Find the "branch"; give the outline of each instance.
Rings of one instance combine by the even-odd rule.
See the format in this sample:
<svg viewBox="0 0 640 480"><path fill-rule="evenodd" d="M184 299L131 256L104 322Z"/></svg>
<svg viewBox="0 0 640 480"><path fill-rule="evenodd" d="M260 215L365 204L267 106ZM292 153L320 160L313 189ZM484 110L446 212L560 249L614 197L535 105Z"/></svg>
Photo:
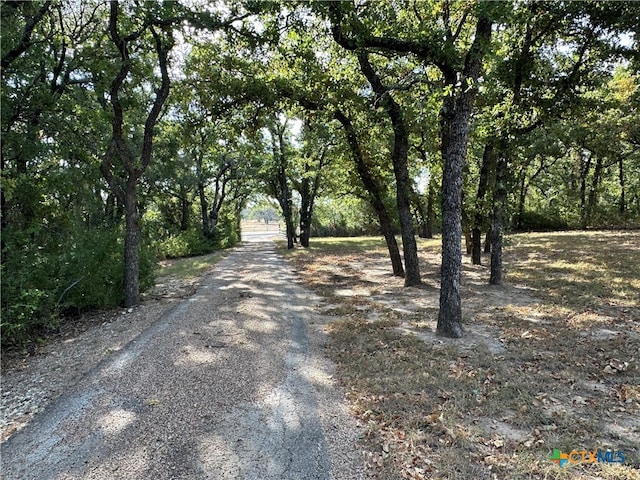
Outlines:
<svg viewBox="0 0 640 480"><path fill-rule="evenodd" d="M0 64L2 72L4 75L4 70L16 59L26 51L31 46L31 37L36 26L44 16L48 10L51 4L51 0L47 0L33 17L28 18L19 44L7 53L1 60Z"/></svg>
<svg viewBox="0 0 640 480"><path fill-rule="evenodd" d="M129 154L128 149L123 137L123 129L124 115L122 105L120 101L119 94L120 89L130 70L130 63L127 45L123 40L118 31L117 22L118 22L119 6L118 1L114 0L110 4L109 33L112 40L119 52L121 59L121 65L118 73L110 85L109 92L114 116L112 122L112 134L117 150L126 169L131 172L133 165Z"/></svg>
<svg viewBox="0 0 640 480"><path fill-rule="evenodd" d="M360 66L363 73L371 85L378 98L386 110L392 123L393 129L397 139L397 135L401 136L405 135L405 131L404 119L401 108L384 85L375 71L368 58L368 53L360 51L357 55Z"/></svg>
<svg viewBox="0 0 640 480"><path fill-rule="evenodd" d="M163 45L162 39L154 27L149 27L155 42L155 47L162 79L160 88L156 92L156 96L151 110L145 122L142 153L141 152L142 170L146 169L151 159L153 139L153 131L157 122L163 106L169 94L170 86L170 79L168 71L168 55L171 45Z"/></svg>
<svg viewBox="0 0 640 480"><path fill-rule="evenodd" d="M340 2L329 2L329 16L331 24L331 30L334 40L345 49L353 51L364 48L372 48L401 53L410 53L414 54L423 60L436 66L442 71L445 76L450 75L453 69L443 52L439 51L434 48L426 41L413 41L387 37L378 37L365 33L351 38L346 36L342 29L342 24L344 16ZM358 30L363 32L367 30L358 19L352 19L360 27Z"/></svg>
<svg viewBox="0 0 640 480"><path fill-rule="evenodd" d="M461 19L456 29L456 31L453 35L452 40L454 42L456 41L461 32L468 15L469 11L469 9L465 9L465 10Z"/></svg>
<svg viewBox="0 0 640 480"><path fill-rule="evenodd" d="M100 167L101 172L106 180L111 190L116 196L121 203L124 203L125 197L125 193L122 187L118 182L112 170L112 161L117 149L114 141L112 141L109 146L103 157Z"/></svg>

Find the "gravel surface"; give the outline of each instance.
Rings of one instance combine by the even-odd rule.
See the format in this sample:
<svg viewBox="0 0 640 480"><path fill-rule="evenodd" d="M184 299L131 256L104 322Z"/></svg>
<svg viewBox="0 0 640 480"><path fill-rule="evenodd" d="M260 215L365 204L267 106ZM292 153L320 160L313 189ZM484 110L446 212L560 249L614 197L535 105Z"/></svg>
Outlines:
<svg viewBox="0 0 640 480"><path fill-rule="evenodd" d="M323 354L325 318L315 311L320 299L299 285L289 268L270 243L244 244L218 263L210 274L201 280L193 297L163 306L165 310L141 333L120 348L110 350L97 365L82 373L70 387L2 445L2 478L7 479L236 479L277 480L331 479L342 480L366 478L357 441L360 431L344 404L342 394L332 380L333 366Z"/></svg>

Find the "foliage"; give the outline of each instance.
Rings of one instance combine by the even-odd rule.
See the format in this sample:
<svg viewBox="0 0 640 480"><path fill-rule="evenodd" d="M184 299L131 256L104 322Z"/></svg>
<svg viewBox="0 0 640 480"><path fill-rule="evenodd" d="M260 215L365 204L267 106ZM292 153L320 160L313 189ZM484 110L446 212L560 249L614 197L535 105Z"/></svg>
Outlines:
<svg viewBox="0 0 640 480"><path fill-rule="evenodd" d="M214 250L215 246L214 242L210 239L204 236L200 229L191 228L180 232L158 242L157 247L158 255L158 259L175 258L202 255L210 253Z"/></svg>
<svg viewBox="0 0 640 480"><path fill-rule="evenodd" d="M379 227L371 209L362 199L355 197L349 197L345 196L338 200L329 198L322 199L318 202L312 226L312 231L314 236L323 237L327 236L334 237L373 235L378 233Z"/></svg>
<svg viewBox="0 0 640 480"><path fill-rule="evenodd" d="M75 314L90 308L106 308L121 305L123 290L123 251L122 232L120 228L87 228L83 225L79 225L57 237L58 244L47 241L48 248L44 249L35 243L23 245L20 250L13 248L16 238L4 238L11 253L3 264L2 285L2 344L13 344L20 343L36 335L44 333L55 327L61 314ZM142 290L149 288L154 281L155 255L146 242L141 248L140 281Z"/></svg>
<svg viewBox="0 0 640 480"><path fill-rule="evenodd" d="M151 251L161 258L193 255L231 246L239 240L239 216L257 195L277 194L272 185L286 187L288 216L315 235L380 234L380 209L388 212L391 234L399 232L396 181L391 161L396 133L385 106L391 97L402 112L408 140L407 165L411 186L421 176L421 192L409 192L415 224L434 230L441 214L441 186L445 170L441 154L447 101L477 89L463 180L465 222L487 231L496 197L496 167L489 165L482 199L477 199L486 145L493 143L507 161L505 211L507 231L640 226L640 144L637 117L640 103L638 37L633 35L639 11L633 2L512 3L427 0L410 4L381 2L227 3L205 10L190 2L2 2L1 147L3 342L55 324L58 313L117 304L122 300L122 239L126 220L140 219L141 284L150 282ZM469 80L464 65L481 16L494 22L489 48L477 81ZM337 111L351 122L370 187L365 186ZM372 86L362 71L364 53L386 92ZM180 36L165 60L171 65L169 82L161 80L159 57ZM276 150L268 130L278 123L288 125ZM152 100L170 83L170 94L160 109ZM118 194L128 184L136 206ZM108 23L114 7L121 9L114 26ZM372 190L379 201L374 216Z"/></svg>
<svg viewBox="0 0 640 480"><path fill-rule="evenodd" d="M561 218L554 212L534 211L524 211L519 219L519 223L514 230L527 231L559 231L569 229L569 224L565 219Z"/></svg>

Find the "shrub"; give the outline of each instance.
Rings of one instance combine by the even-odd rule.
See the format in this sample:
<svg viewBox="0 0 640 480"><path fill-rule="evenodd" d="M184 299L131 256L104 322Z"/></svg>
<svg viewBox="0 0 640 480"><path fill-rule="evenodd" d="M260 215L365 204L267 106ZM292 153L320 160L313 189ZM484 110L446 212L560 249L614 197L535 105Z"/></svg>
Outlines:
<svg viewBox="0 0 640 480"><path fill-rule="evenodd" d="M216 249L216 242L212 239L207 238L203 235L202 231L194 229L191 229L181 232L157 243L158 256L162 259L167 258L176 258L200 255L210 253Z"/></svg>
<svg viewBox="0 0 640 480"><path fill-rule="evenodd" d="M377 220L367 203L356 197L345 197L338 201L330 199L319 199L316 206L312 223L312 236L349 236L374 235L379 233L379 225Z"/></svg>
<svg viewBox="0 0 640 480"><path fill-rule="evenodd" d="M13 292L12 300L5 305L3 303L2 319L0 326L2 333L3 344L9 343L14 344L19 344L25 342L34 332L38 332L44 329L53 327L57 322L57 316L54 316L50 296L46 292L36 288L32 288L17 292ZM3 292L3 298L7 293Z"/></svg>
<svg viewBox="0 0 640 480"><path fill-rule="evenodd" d="M542 212L525 211L518 220L515 230L518 231L554 231L565 230L569 228L568 222L553 212Z"/></svg>
<svg viewBox="0 0 640 480"><path fill-rule="evenodd" d="M58 325L61 312L80 311L92 308L101 308L119 305L123 298L123 236L121 228L87 228L80 225L60 235L58 231L45 238L37 238L43 246L38 246L34 240L10 235L6 238L5 261L2 267L2 288L1 335L3 344L20 344ZM140 250L140 284L142 291L152 285L155 258L147 243Z"/></svg>
<svg viewBox="0 0 640 480"><path fill-rule="evenodd" d="M223 249L232 247L240 241L240 224L239 217L232 211L223 209L220 213L219 219L214 236L215 246L219 249Z"/></svg>
<svg viewBox="0 0 640 480"><path fill-rule="evenodd" d="M60 276L63 281L58 289L57 306L63 310L75 309L80 310L88 308L103 308L119 305L122 301L124 294L124 285L123 232L119 229L112 230L100 229L94 229L82 233L78 236L67 257L63 259L64 263ZM155 255L148 242L142 242L139 254L139 279L141 292L149 288L154 284Z"/></svg>

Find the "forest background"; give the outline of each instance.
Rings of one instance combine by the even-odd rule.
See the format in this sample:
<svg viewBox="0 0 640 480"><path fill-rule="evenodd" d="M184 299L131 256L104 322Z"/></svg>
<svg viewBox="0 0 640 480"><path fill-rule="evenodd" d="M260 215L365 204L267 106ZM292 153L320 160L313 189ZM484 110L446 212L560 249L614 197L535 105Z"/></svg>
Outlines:
<svg viewBox="0 0 640 480"><path fill-rule="evenodd" d="M2 204L2 343L14 346L56 327L62 318L91 309L140 303L140 292L152 285L157 259L201 254L234 245L239 239L241 215L281 217L290 249L296 241L306 248L312 236L383 234L390 257L389 271L404 278L406 287L422 283L415 236L442 235L442 271L438 331L449 336L461 336L460 268L463 241L475 264L482 261L481 250L490 251L491 283L502 283L502 235L506 231L612 228L637 228L640 224L640 164L638 4L634 2L481 2L451 1L357 2L100 2L99 1L2 2L1 118Z"/></svg>

